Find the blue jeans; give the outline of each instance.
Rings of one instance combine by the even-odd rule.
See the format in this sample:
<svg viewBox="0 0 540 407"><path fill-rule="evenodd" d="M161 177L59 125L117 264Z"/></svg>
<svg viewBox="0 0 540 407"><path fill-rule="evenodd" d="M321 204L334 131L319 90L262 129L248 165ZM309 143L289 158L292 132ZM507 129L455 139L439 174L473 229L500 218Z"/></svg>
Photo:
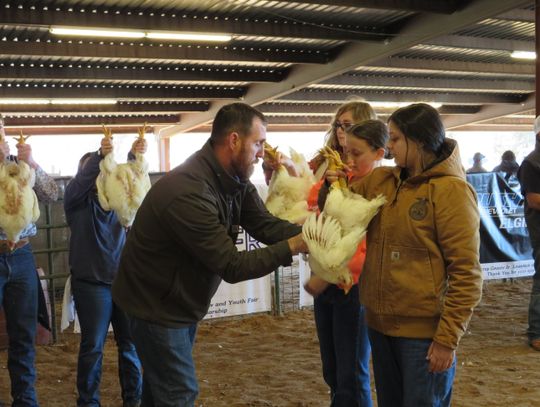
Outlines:
<svg viewBox="0 0 540 407"><path fill-rule="evenodd" d="M169 328L130 316L130 324L134 337L137 350L143 366L143 391L141 407L192 407L198 395L198 387L192 355L192 350L197 328L196 323L185 328Z"/></svg>
<svg viewBox="0 0 540 407"><path fill-rule="evenodd" d="M335 285L331 285L320 295L314 299L314 313L319 341L324 380L330 388L331 400L331 407L372 407L369 367L370 348L363 306L359 302L359 292L358 285L354 285L347 295Z"/></svg>
<svg viewBox="0 0 540 407"><path fill-rule="evenodd" d="M11 393L13 400L13 406L38 406L34 385L36 380L35 359L35 340L37 325L37 292L38 283L36 269L30 243L10 254L0 254L0 302L4 309L6 319L7 333L9 338L8 359L8 369L11 381Z"/></svg>
<svg viewBox="0 0 540 407"><path fill-rule="evenodd" d="M527 334L530 341L540 339L540 278L534 277L532 286L529 304L528 315L528 325Z"/></svg>
<svg viewBox="0 0 540 407"><path fill-rule="evenodd" d="M142 382L141 365L130 333L129 322L125 313L113 303L110 285L93 283L72 279L72 287L76 309L81 328L81 339L78 359L77 378L77 387L79 395L77 402L77 406L100 406L100 399L99 388L102 371L103 350L110 322L112 324L118 351L118 367L122 398L124 406L134 406L141 400Z"/></svg>
<svg viewBox="0 0 540 407"><path fill-rule="evenodd" d="M372 351L372 356L378 405L380 407L445 407L450 406L452 387L455 373L456 359L449 370L438 373L429 373L429 362L426 358L429 347L432 343L432 339L419 339L388 336L370 328L369 335Z"/></svg>

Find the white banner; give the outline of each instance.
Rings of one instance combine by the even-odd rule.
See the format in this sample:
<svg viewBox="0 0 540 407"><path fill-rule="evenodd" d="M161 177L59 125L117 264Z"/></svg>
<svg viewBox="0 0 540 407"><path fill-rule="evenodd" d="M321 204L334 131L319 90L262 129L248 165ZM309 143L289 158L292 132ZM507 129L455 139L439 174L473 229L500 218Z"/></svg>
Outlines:
<svg viewBox="0 0 540 407"><path fill-rule="evenodd" d="M297 264L298 264L299 282L299 307L313 306L314 302L313 300L313 296L306 292L303 286L310 279L311 273L309 265L307 261L308 260L304 260L303 256L299 256Z"/></svg>
<svg viewBox="0 0 540 407"><path fill-rule="evenodd" d="M532 260L525 260L506 262L484 263L481 264L484 279L496 279L509 278L524 277L533 275L535 271L534 268L534 261Z"/></svg>
<svg viewBox="0 0 540 407"><path fill-rule="evenodd" d="M205 319L271 311L272 307L271 282L270 275L254 280L250 280L234 284L229 284L223 281L212 299L211 304ZM236 245L239 251L248 250L254 250L265 246L249 236L246 231L241 228L237 240Z"/></svg>
<svg viewBox="0 0 540 407"><path fill-rule="evenodd" d="M270 276L266 276L261 278L234 284L229 284L223 281L218 290L212 299L208 312L205 319L254 313L271 311L272 306L271 299L271 283Z"/></svg>

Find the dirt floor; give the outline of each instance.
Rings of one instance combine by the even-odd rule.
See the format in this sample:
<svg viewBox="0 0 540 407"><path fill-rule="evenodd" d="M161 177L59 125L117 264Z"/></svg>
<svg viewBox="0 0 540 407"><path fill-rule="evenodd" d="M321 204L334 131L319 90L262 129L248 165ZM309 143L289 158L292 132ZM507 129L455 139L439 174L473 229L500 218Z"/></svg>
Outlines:
<svg viewBox="0 0 540 407"><path fill-rule="evenodd" d="M201 324L194 352L201 391L197 406L220 407L261 406L328 406L328 392L322 378L312 310L287 312L282 318L269 315L250 316L239 320L217 320ZM527 346L525 334L527 318L527 306L531 279L522 279L511 282L492 281L484 283L484 297L459 348L453 406L463 407L490 406L540 406L540 352L535 352ZM38 377L37 390L41 406L74 406L76 398L75 383L78 336L74 334L63 334L57 346L39 346L37 358ZM116 359L112 337L107 343L102 386L102 404L106 407L121 406L120 394L116 373ZM9 381L6 365L6 352L0 352L0 401L8 402L9 397Z"/></svg>

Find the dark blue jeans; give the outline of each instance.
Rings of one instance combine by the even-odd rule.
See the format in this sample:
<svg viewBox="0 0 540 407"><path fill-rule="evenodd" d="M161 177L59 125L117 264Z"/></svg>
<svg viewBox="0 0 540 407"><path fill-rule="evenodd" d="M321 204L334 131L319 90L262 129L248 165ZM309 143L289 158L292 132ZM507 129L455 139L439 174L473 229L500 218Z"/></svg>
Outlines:
<svg viewBox="0 0 540 407"><path fill-rule="evenodd" d="M314 299L314 313L319 341L324 380L330 388L331 398L331 407L372 407L369 367L370 348L363 307L359 302L359 294L358 285L354 285L347 295L335 285L331 285L320 295Z"/></svg>
<svg viewBox="0 0 540 407"><path fill-rule="evenodd" d="M528 325L527 334L530 341L540 339L540 278L534 277L530 297L528 312Z"/></svg>
<svg viewBox="0 0 540 407"><path fill-rule="evenodd" d="M432 343L432 339L419 339L388 336L369 328L369 336L371 344L373 365L377 395L378 407L445 407L450 406L452 389L455 372L456 360L448 370L438 373L429 373L429 362L426 358L429 347Z"/></svg>
<svg viewBox="0 0 540 407"><path fill-rule="evenodd" d="M134 406L141 400L142 386L142 380L141 367L130 332L129 322L125 313L113 303L110 285L91 283L79 280L72 279L72 287L76 309L81 328L81 338L78 361L77 376L77 387L79 395L77 402L77 406L100 406L100 399L99 388L102 371L103 350L109 326L112 322L116 344L118 349L118 367L122 398L124 406Z"/></svg>
<svg viewBox="0 0 540 407"><path fill-rule="evenodd" d="M8 357L8 369L11 381L11 393L13 400L13 406L38 406L34 385L36 377L35 364L35 340L37 325L37 290L38 284L35 264L30 243L10 254L0 255L0 302L4 309L9 340Z"/></svg>
<svg viewBox="0 0 540 407"><path fill-rule="evenodd" d="M195 339L197 324L184 328L169 328L130 316L131 329L133 333L137 350L143 366L143 393L141 407L192 407L198 395L198 387L192 355L192 350Z"/></svg>

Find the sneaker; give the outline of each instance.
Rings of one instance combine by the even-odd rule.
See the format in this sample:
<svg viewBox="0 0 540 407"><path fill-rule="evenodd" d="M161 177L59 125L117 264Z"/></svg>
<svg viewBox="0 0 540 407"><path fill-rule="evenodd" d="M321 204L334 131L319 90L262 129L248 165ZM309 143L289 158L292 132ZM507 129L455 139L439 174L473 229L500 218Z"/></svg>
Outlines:
<svg viewBox="0 0 540 407"><path fill-rule="evenodd" d="M529 343L530 347L536 351L540 351L540 338L536 338L538 339L531 340Z"/></svg>

